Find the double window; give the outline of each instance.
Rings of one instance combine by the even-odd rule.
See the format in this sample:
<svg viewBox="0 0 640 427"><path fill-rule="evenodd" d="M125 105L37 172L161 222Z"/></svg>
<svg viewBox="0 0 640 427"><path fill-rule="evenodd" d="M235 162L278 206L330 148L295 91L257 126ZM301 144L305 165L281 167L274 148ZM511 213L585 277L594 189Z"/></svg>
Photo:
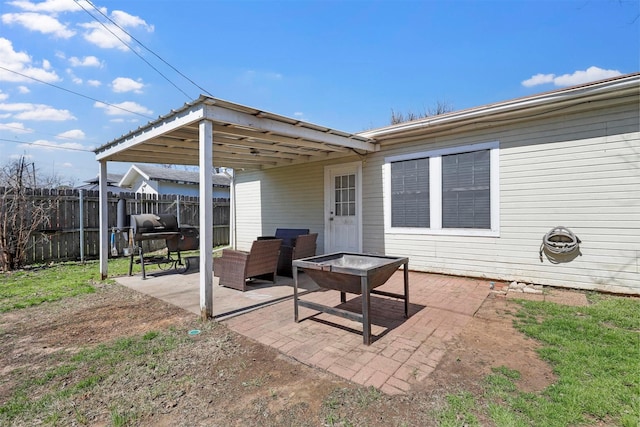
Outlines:
<svg viewBox="0 0 640 427"><path fill-rule="evenodd" d="M389 176L385 190L385 225L389 232L428 234L462 234L495 236L498 232L499 217L498 206L498 143L496 142L392 157L385 159L386 176Z"/></svg>

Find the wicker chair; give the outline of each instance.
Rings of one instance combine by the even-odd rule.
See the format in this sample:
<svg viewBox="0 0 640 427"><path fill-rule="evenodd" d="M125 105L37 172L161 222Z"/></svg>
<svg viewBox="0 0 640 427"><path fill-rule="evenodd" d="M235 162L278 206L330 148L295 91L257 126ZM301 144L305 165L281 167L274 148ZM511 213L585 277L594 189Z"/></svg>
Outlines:
<svg viewBox="0 0 640 427"><path fill-rule="evenodd" d="M298 235L295 239L292 246L286 247L282 245L278 265L278 275L292 277L292 261L298 259L315 256L316 252L316 244L318 233L313 233L311 234L306 234Z"/></svg>
<svg viewBox="0 0 640 427"><path fill-rule="evenodd" d="M248 279L260 279L271 280L274 284L276 281L276 273L280 247L282 242L279 238L271 240L258 240L254 241L249 252L227 249L223 250L222 256L214 261L214 275L219 277L219 285L239 290L245 292L247 289L246 283Z"/></svg>

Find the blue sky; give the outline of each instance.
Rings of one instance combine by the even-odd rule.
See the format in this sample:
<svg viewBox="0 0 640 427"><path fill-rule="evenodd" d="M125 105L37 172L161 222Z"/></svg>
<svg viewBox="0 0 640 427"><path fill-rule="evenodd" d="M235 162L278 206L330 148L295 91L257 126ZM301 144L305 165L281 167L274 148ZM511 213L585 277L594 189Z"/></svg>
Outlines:
<svg viewBox="0 0 640 427"><path fill-rule="evenodd" d="M404 114L425 112L441 103L458 110L515 98L640 70L640 1L612 0L541 1L277 1L149 0L88 2L84 0L0 1L0 167L22 155L44 176L53 176L77 184L96 175L99 168L92 150L207 92L219 98L353 133L390 124L391 110ZM123 173L128 165L110 163L109 172ZM104 29L107 25L120 39Z"/></svg>

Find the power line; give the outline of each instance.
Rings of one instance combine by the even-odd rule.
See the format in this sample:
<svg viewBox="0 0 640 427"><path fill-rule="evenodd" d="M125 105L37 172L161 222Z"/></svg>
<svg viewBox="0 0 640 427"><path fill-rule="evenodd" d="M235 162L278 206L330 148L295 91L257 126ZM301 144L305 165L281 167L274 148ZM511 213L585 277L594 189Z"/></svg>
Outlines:
<svg viewBox="0 0 640 427"><path fill-rule="evenodd" d="M110 33L115 37L137 56L162 77L184 95L188 100L192 99L187 93L180 88L166 76L148 61L120 37L82 5L79 1L76 1L76 4L86 12L90 16L97 22L101 25ZM114 25L130 37L134 38L127 32L118 25L114 23ZM91 2L87 0L90 5L101 14L104 16L104 14L97 9ZM109 18L107 18L112 22Z"/></svg>
<svg viewBox="0 0 640 427"><path fill-rule="evenodd" d="M91 1L87 0L87 1L92 7L96 11L127 35L142 47L157 58L162 62L203 92L210 96L214 96L211 93L184 74L175 67L165 60L135 37L110 18L94 5ZM130 49L132 48L127 45Z"/></svg>
<svg viewBox="0 0 640 427"><path fill-rule="evenodd" d="M60 149L73 151L86 152L93 153L93 150L77 148L52 145L42 143L34 142L29 142L4 138L0 138L0 141L16 143L24 144L29 145L49 148L54 149Z"/></svg>
<svg viewBox="0 0 640 427"><path fill-rule="evenodd" d="M50 136L60 139L64 139L76 143L77 139L70 137L64 136L62 135L39 131L31 129L26 129L22 127L17 126L13 126L10 124L0 124L0 131L3 128L14 129L22 133L33 133Z"/></svg>
<svg viewBox="0 0 640 427"><path fill-rule="evenodd" d="M97 102L101 103L114 108L152 120L155 118L112 104L97 99L63 87L41 80L14 70L12 70L0 65L0 69L7 71L38 82L72 94L78 96Z"/></svg>

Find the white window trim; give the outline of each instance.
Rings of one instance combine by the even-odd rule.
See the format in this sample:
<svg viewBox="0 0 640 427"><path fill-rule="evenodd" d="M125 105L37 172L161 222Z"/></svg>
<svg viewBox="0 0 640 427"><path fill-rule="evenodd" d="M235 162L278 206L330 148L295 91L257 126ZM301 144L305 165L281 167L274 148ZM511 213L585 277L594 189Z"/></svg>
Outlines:
<svg viewBox="0 0 640 427"><path fill-rule="evenodd" d="M385 233L394 234L435 235L500 237L500 204L499 197L500 193L499 182L499 141L481 143L434 150L386 157L383 167L384 184L383 192ZM442 229L442 156L446 155L483 150L490 150L491 224L491 229ZM391 162L418 159L420 158L429 158L430 206L430 228L407 227L391 227Z"/></svg>

